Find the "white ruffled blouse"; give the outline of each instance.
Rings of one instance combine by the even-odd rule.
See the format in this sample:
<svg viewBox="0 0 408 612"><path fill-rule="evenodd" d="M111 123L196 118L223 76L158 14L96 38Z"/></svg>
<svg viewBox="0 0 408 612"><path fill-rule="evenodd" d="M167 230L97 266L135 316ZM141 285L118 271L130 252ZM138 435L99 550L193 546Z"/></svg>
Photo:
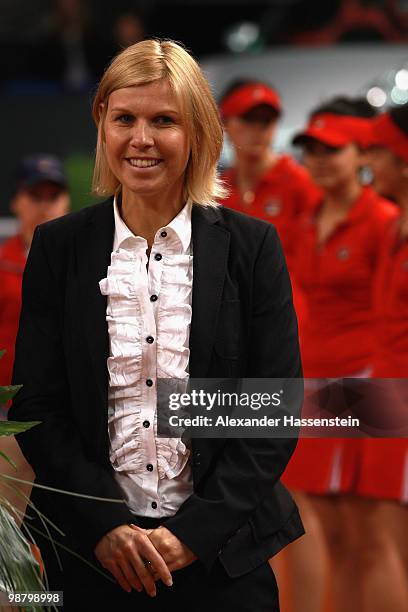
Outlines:
<svg viewBox="0 0 408 612"><path fill-rule="evenodd" d="M156 382L158 378L184 379L188 378L189 347L189 335L192 311L191 203L187 203L180 213L166 227L160 228L156 234L149 259L146 253L148 246L145 239L132 233L122 220L115 199L114 204L115 229L114 246L106 278L99 282L101 293L107 296L107 319L110 343L110 355L108 359L109 387L108 421L110 444L110 459L130 510L140 516L172 516L193 491L192 476L188 449L180 438L157 438L157 401Z"/></svg>

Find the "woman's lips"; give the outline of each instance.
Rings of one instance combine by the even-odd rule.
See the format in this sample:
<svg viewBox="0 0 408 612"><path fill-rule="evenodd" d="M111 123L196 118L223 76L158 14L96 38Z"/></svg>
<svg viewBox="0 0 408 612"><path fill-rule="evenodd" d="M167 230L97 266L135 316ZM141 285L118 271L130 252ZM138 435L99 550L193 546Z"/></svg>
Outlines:
<svg viewBox="0 0 408 612"><path fill-rule="evenodd" d="M133 167L136 168L150 168L155 167L159 164L160 164L162 160L161 159L145 158L127 158L128 163Z"/></svg>

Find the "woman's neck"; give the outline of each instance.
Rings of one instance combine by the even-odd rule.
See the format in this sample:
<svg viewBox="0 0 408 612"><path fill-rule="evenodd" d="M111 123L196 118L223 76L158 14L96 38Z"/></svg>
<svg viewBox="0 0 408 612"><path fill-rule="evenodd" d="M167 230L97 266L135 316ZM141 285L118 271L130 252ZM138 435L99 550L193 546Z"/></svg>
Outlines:
<svg viewBox="0 0 408 612"><path fill-rule="evenodd" d="M266 154L258 158L250 157L246 155L237 155L235 167L237 178L239 183L245 183L254 186L265 171L272 167L276 162L278 158L277 154L271 150L268 150Z"/></svg>
<svg viewBox="0 0 408 612"><path fill-rule="evenodd" d="M185 202L183 201L181 192L171 198L155 194L154 196L143 196L127 191L124 188L117 200L121 216L126 225L135 235L140 236L146 239L148 243L149 250L153 243L155 235L160 228L169 224L178 214L184 206Z"/></svg>
<svg viewBox="0 0 408 612"><path fill-rule="evenodd" d="M254 200L256 189L262 175L274 165L277 161L278 155L271 150L269 150L266 154L259 158L253 158L246 156L238 155L237 157L235 166L236 170L236 185L240 194L240 198L244 205L250 206Z"/></svg>
<svg viewBox="0 0 408 612"><path fill-rule="evenodd" d="M324 197L325 207L333 212L342 213L342 212L346 213L360 196L362 189L361 185L357 180L349 183L341 185L335 189L327 190Z"/></svg>

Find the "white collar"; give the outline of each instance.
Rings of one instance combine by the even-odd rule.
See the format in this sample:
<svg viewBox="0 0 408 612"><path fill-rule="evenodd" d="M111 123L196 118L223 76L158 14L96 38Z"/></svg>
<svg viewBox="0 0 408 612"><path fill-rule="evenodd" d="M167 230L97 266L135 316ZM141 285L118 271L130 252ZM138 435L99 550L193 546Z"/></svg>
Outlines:
<svg viewBox="0 0 408 612"><path fill-rule="evenodd" d="M173 232L182 244L183 252L187 252L189 248L191 240L191 223L192 203L189 199L186 204L173 220L167 225L158 229L156 236L164 231ZM113 249L116 250L129 238L141 240L145 241L145 239L139 236L136 236L127 226L121 217L116 197L115 195L113 206L114 204L114 212L115 232Z"/></svg>

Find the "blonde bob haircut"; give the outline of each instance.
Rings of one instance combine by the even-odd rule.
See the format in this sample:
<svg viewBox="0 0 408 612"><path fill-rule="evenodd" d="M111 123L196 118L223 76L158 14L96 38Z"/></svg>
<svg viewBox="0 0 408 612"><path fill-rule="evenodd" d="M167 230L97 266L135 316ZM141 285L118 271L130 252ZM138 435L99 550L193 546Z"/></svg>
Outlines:
<svg viewBox="0 0 408 612"><path fill-rule="evenodd" d="M109 96L113 91L123 88L148 84L165 78L175 94L180 106L190 140L191 151L185 174L184 190L183 197L186 202L189 198L195 203L207 206L218 206L217 200L226 196L226 190L217 175L217 164L221 153L223 140L223 130L217 107L208 83L196 61L181 45L170 40L149 39L139 42L121 51L112 61L105 71L97 89L93 104L92 112L98 131L95 163L92 188L95 194L101 196L110 196L118 192L120 184L108 165L105 153L104 125Z"/></svg>

